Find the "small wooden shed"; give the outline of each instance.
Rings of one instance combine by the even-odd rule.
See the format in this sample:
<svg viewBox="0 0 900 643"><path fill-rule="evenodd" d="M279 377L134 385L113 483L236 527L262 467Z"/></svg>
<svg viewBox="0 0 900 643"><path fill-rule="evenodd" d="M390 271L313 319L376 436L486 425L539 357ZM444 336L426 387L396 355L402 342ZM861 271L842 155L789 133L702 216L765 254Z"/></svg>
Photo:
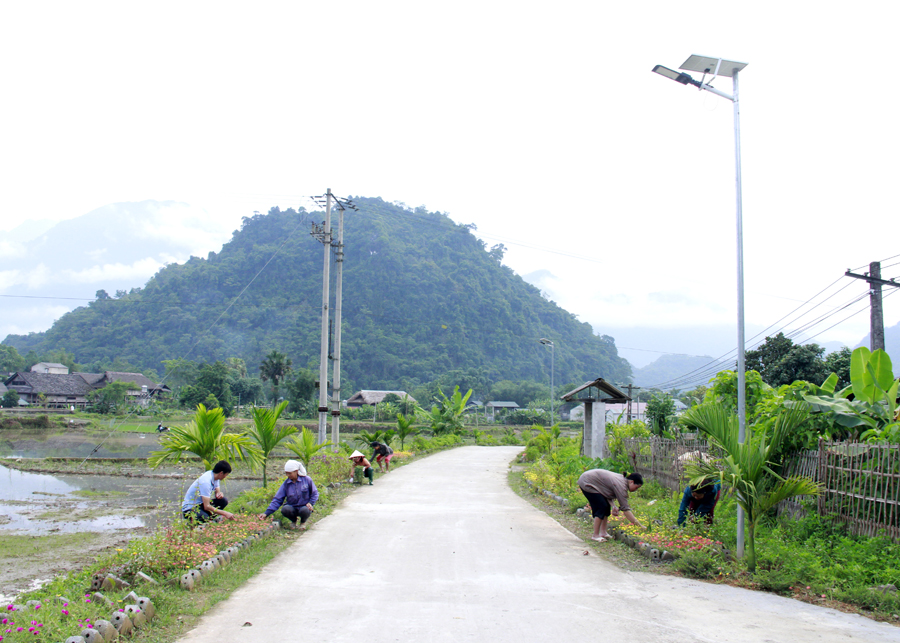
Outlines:
<svg viewBox="0 0 900 643"><path fill-rule="evenodd" d="M606 418L606 403L622 403L632 400L629 396L612 384L601 378L584 383L584 384L562 396L562 400L566 402L582 402L584 406L584 416L582 450L583 454L591 458L607 457L605 436Z"/></svg>

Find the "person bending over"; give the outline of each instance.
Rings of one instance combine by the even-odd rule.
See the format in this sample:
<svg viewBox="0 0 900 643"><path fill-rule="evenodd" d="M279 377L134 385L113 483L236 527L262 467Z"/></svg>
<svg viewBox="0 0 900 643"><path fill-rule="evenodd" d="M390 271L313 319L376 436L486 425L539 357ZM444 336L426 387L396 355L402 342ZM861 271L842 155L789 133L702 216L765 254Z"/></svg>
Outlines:
<svg viewBox="0 0 900 643"><path fill-rule="evenodd" d="M627 475L601 469L593 469L584 472L578 479L578 485L590 505L593 518L593 540L604 542L610 538L607 527L610 514L617 516L621 511L627 519L638 527L642 527L633 514L628 503L628 493L637 491L643 484L642 474L632 473ZM618 502L618 508L611 503Z"/></svg>
<svg viewBox="0 0 900 643"><path fill-rule="evenodd" d="M372 485L374 477L374 471L371 466L371 463L366 459L362 453L357 450L355 450L349 458L351 461L350 472L349 470L350 481L352 482L354 478L354 472L356 467L363 467L363 475L369 479L369 484Z"/></svg>
<svg viewBox="0 0 900 643"><path fill-rule="evenodd" d="M720 495L720 484L707 481L699 485L690 485L685 488L678 514L677 525L682 526L689 516L693 519L703 518L709 526L713 523L714 510Z"/></svg>
<svg viewBox="0 0 900 643"><path fill-rule="evenodd" d="M373 457L379 465L381 473L389 472L390 468L390 461L394 453L392 448L386 444L374 441L369 444L374 450Z"/></svg>

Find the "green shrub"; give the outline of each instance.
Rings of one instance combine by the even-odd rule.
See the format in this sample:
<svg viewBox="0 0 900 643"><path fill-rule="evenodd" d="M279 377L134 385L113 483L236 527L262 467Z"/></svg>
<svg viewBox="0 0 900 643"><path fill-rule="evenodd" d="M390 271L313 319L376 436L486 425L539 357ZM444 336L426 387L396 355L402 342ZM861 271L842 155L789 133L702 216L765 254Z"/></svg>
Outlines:
<svg viewBox="0 0 900 643"><path fill-rule="evenodd" d="M683 552L681 556L673 562L673 568L685 575L692 578L709 579L716 578L720 570L720 564L716 558L710 553L706 551L692 551L688 550Z"/></svg>
<svg viewBox="0 0 900 643"><path fill-rule="evenodd" d="M797 584L794 578L785 571L781 569L761 570L759 567L754 579L759 583L760 588L764 590L781 594L789 592L793 585Z"/></svg>

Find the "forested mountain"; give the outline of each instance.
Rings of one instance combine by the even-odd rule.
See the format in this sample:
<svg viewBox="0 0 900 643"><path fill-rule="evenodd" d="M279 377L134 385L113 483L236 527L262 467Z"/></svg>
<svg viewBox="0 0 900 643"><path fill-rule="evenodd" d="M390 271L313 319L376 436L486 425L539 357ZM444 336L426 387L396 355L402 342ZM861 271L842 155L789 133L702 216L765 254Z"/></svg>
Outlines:
<svg viewBox="0 0 900 643"><path fill-rule="evenodd" d="M537 341L543 336L555 342L556 382L580 382L599 377L622 383L630 379L630 365L618 355L612 337L594 335L591 326L541 296L540 292L501 263L503 246L489 249L471 233L471 226L455 224L444 214L387 203L378 198L354 198L359 210L345 216L345 251L343 295L342 368L348 388L407 389L454 369L479 369L491 380L548 380L551 350ZM110 362L118 357L136 366L164 371L162 360L181 358L204 362L241 357L253 371L271 349L288 354L295 368L318 368L324 247L309 235L311 221L322 221L323 213L276 209L247 219L220 252L162 268L142 289L98 299L61 317L46 333L8 336L5 341L21 352L66 349L82 364Z"/></svg>

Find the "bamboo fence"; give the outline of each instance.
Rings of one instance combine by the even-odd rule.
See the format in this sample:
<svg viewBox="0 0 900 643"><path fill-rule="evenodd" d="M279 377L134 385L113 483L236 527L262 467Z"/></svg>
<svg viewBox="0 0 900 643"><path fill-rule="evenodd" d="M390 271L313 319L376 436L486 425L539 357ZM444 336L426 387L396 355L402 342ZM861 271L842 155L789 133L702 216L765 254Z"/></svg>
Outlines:
<svg viewBox="0 0 900 643"><path fill-rule="evenodd" d="M881 532L895 540L900 540L900 445L886 444L845 443L820 441L817 449L800 452L783 464L781 474L785 477L798 475L808 477L822 485L822 493L817 497L816 507L818 514L845 525L851 534L875 536ZM688 483L683 467L688 460L710 452L706 440L694 438L673 440L658 438L631 438L622 441L621 448L631 464L632 470L658 482L667 488L680 493ZM777 510L792 515L802 515L811 497L799 497L781 503Z"/></svg>

